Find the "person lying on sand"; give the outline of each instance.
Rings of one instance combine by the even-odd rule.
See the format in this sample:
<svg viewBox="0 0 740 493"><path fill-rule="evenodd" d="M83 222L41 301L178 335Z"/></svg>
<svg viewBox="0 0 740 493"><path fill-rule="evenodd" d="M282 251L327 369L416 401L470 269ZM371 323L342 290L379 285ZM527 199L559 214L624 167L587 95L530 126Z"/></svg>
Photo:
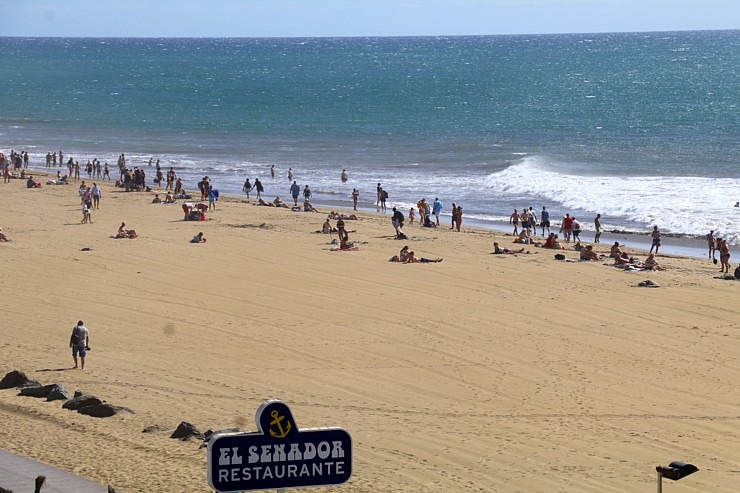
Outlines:
<svg viewBox="0 0 740 493"><path fill-rule="evenodd" d="M357 216L353 214L340 214L334 211L330 211L329 218L335 220L343 219L344 220L357 220Z"/></svg>
<svg viewBox="0 0 740 493"><path fill-rule="evenodd" d="M507 248L501 249L498 242L494 242L494 249L493 254L517 254L526 252L524 247L520 249L516 250L512 250Z"/></svg>
<svg viewBox="0 0 740 493"><path fill-rule="evenodd" d="M130 230L126 229L125 224L123 221L118 229L118 232L116 236L113 237L117 239L124 238L128 238L130 239L137 238L137 234L134 230Z"/></svg>
<svg viewBox="0 0 740 493"><path fill-rule="evenodd" d="M411 252L406 244L401 250L399 254L399 261L403 263L433 263L440 262L444 259L440 258L435 259L421 258L417 258L412 250Z"/></svg>
<svg viewBox="0 0 740 493"><path fill-rule="evenodd" d="M444 260L441 258L434 259L424 258L419 258L415 257L414 251L410 251L407 260L403 263L434 263L441 262Z"/></svg>
<svg viewBox="0 0 740 493"><path fill-rule="evenodd" d="M599 258L598 254L594 251L592 245L586 245L580 252L580 259L586 261L594 260L598 260Z"/></svg>
<svg viewBox="0 0 740 493"><path fill-rule="evenodd" d="M11 240L3 233L2 228L0 228L0 242L10 242Z"/></svg>
<svg viewBox="0 0 740 493"><path fill-rule="evenodd" d="M661 266L655 258L655 254L654 253L650 253L644 262L644 267L647 269L660 271L665 270L665 268Z"/></svg>
<svg viewBox="0 0 740 493"><path fill-rule="evenodd" d="M192 243L204 243L207 241L205 237L203 236L203 232L199 232L198 234L193 237L190 241Z"/></svg>

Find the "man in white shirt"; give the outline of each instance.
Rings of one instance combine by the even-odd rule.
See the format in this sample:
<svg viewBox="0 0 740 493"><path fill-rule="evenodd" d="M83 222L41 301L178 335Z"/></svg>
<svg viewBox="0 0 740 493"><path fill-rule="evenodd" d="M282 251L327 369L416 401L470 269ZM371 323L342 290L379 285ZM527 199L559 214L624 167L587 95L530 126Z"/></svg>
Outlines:
<svg viewBox="0 0 740 493"><path fill-rule="evenodd" d="M70 341L74 363L74 368L78 368L78 354L79 354L81 365L81 369L85 369L85 364L86 354L89 349L89 331L84 325L83 321L80 320L73 329Z"/></svg>

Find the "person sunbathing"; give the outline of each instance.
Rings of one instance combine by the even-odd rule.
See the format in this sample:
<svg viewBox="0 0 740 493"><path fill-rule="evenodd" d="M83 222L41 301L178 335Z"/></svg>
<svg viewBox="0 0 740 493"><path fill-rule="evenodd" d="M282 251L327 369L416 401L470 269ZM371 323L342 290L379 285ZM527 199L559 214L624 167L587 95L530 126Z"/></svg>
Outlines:
<svg viewBox="0 0 740 493"><path fill-rule="evenodd" d="M175 199L171 193L169 192L167 192L164 202L166 204L171 203L175 203Z"/></svg>
<svg viewBox="0 0 740 493"><path fill-rule="evenodd" d="M434 259L424 258L420 258L416 257L414 252L410 251L405 262L403 263L434 263L441 262L444 260L441 258Z"/></svg>
<svg viewBox="0 0 740 493"><path fill-rule="evenodd" d="M159 194L155 194L155 195L152 201L153 204L158 204L162 202L159 196Z"/></svg>
<svg viewBox="0 0 740 493"><path fill-rule="evenodd" d="M514 241L517 243L526 244L530 244L531 240L530 236L526 229L522 229L522 230L519 234L515 239Z"/></svg>
<svg viewBox="0 0 740 493"><path fill-rule="evenodd" d="M517 254L526 252L524 247L518 250L513 250L506 248L501 249L498 242L494 242L494 249L493 253L496 254Z"/></svg>
<svg viewBox="0 0 740 493"><path fill-rule="evenodd" d="M660 265L655 257L655 253L650 253L644 262L644 267L647 269L661 271L666 269Z"/></svg>
<svg viewBox="0 0 740 493"><path fill-rule="evenodd" d="M325 234L328 234L333 233L338 231L332 227L330 223L328 217L324 223L323 223L321 232Z"/></svg>
<svg viewBox="0 0 740 493"><path fill-rule="evenodd" d="M307 200L305 200L303 206L304 213L305 212L311 212L318 213L319 211Z"/></svg>
<svg viewBox="0 0 740 493"><path fill-rule="evenodd" d="M580 259L586 261L594 260L598 260L599 258L598 254L594 251L592 245L586 245L580 252Z"/></svg>
<svg viewBox="0 0 740 493"><path fill-rule="evenodd" d="M203 236L203 232L199 232L198 234L193 237L190 241L192 243L204 243L207 241L205 237Z"/></svg>
<svg viewBox="0 0 740 493"><path fill-rule="evenodd" d="M127 238L131 239L139 237L135 231L136 230L130 230L126 229L125 224L123 221L118 229L118 232L115 238Z"/></svg>
<svg viewBox="0 0 740 493"><path fill-rule="evenodd" d="M11 240L3 233L2 228L0 228L0 242L10 242Z"/></svg>
<svg viewBox="0 0 740 493"><path fill-rule="evenodd" d="M610 257L613 258L618 258L622 253L619 242L615 240L615 242L612 246L610 252Z"/></svg>

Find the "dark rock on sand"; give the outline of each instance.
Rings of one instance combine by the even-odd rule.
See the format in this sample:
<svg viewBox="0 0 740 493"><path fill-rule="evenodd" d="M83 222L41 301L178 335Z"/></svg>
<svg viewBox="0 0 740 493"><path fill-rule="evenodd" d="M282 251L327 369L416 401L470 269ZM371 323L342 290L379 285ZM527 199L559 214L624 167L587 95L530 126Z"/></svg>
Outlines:
<svg viewBox="0 0 740 493"><path fill-rule="evenodd" d="M29 381L28 377L27 377L23 371L13 370L5 375L0 382L0 389L5 389L19 387Z"/></svg>
<svg viewBox="0 0 740 493"><path fill-rule="evenodd" d="M65 402L62 407L69 410L78 410L90 406L98 405L104 402L96 397L83 394L79 396Z"/></svg>
<svg viewBox="0 0 740 493"><path fill-rule="evenodd" d="M26 383L18 387L19 390L24 388L37 387L42 387L42 385L39 381L31 379L29 379Z"/></svg>
<svg viewBox="0 0 740 493"><path fill-rule="evenodd" d="M49 384L51 385L24 387L20 389L20 395L38 398L46 398L49 394L57 385L55 384Z"/></svg>
<svg viewBox="0 0 740 493"><path fill-rule="evenodd" d="M116 406L106 403L101 403L101 404L86 406L78 410L78 413L98 418L110 417L122 412L128 412L133 414L133 411L127 408L120 406Z"/></svg>
<svg viewBox="0 0 740 493"><path fill-rule="evenodd" d="M190 437L194 437L199 439L203 439L203 434L193 425L184 421L179 424L177 428L170 437L171 438L183 440L183 441L189 439Z"/></svg>
<svg viewBox="0 0 740 493"><path fill-rule="evenodd" d="M55 385L51 390L47 396L47 401L62 400L68 400L72 398L71 394L61 385Z"/></svg>
<svg viewBox="0 0 740 493"><path fill-rule="evenodd" d="M638 283L638 287L644 287L657 288L661 286L657 283L653 281L649 280L645 280Z"/></svg>

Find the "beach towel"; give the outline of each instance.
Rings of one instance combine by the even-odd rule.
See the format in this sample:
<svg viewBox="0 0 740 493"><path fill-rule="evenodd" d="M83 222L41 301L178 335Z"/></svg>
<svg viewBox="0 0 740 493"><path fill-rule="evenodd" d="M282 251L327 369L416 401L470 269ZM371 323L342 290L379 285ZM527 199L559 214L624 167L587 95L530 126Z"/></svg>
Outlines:
<svg viewBox="0 0 740 493"><path fill-rule="evenodd" d="M338 247L334 247L336 248L332 248L329 250L333 252L337 252L356 251L360 249L357 247L351 247L347 249L342 249Z"/></svg>

